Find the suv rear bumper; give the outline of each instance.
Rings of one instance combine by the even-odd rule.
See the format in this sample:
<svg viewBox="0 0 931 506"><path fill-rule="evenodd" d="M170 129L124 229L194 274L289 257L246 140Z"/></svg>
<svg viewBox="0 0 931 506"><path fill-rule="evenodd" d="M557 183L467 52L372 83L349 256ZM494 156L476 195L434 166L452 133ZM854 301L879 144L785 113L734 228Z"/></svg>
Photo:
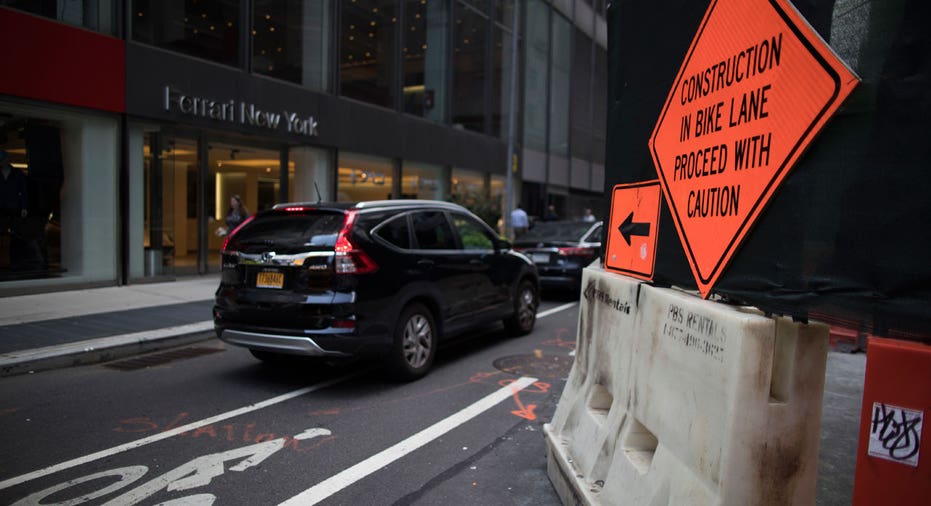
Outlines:
<svg viewBox="0 0 931 506"><path fill-rule="evenodd" d="M216 331L218 338L227 343L253 349L297 355L317 357L347 357L351 354L338 351L329 351L322 348L311 337L301 337L277 334L244 331L217 327Z"/></svg>

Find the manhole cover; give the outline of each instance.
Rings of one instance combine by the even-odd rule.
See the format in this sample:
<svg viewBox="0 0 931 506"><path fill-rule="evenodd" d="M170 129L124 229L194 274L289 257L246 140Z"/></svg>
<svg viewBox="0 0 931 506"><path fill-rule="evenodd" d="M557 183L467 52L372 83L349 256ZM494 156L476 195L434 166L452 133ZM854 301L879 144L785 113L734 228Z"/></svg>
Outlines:
<svg viewBox="0 0 931 506"><path fill-rule="evenodd" d="M503 357L494 361L493 366L503 372L520 376L529 376L538 378L557 379L563 379L567 377L573 364L573 358L565 355L518 355Z"/></svg>

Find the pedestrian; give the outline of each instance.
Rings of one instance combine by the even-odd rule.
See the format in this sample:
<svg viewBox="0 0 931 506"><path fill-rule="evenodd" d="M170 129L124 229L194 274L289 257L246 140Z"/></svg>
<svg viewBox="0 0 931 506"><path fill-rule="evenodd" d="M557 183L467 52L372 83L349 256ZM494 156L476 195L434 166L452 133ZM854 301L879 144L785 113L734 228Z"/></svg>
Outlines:
<svg viewBox="0 0 931 506"><path fill-rule="evenodd" d="M592 213L591 209L590 208L586 208L585 207L584 212L582 219L583 222L595 222L596 220L595 216Z"/></svg>
<svg viewBox="0 0 931 506"><path fill-rule="evenodd" d="M547 209L546 213L543 218L543 221L555 221L559 219L559 217L553 204L550 204Z"/></svg>
<svg viewBox="0 0 931 506"><path fill-rule="evenodd" d="M511 224L514 231L514 235L515 239L519 239L521 237L527 232L529 225L528 215L522 208L520 204L518 204L511 214Z"/></svg>
<svg viewBox="0 0 931 506"><path fill-rule="evenodd" d="M243 203L239 195L233 195L230 199L230 205L225 220L227 228L227 233L230 233L250 216L247 208Z"/></svg>

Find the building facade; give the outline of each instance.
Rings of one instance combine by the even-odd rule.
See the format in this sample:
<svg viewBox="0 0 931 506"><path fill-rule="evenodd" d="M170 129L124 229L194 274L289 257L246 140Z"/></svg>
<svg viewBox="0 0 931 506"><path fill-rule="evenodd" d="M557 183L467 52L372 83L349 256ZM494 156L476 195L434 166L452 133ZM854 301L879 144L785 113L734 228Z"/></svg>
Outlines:
<svg viewBox="0 0 931 506"><path fill-rule="evenodd" d="M581 216L584 208L603 209L607 35L603 0L520 0L514 137L515 163L508 163L513 0L167 0L15 1L0 1L0 40L16 50L7 76L0 81L0 147L26 183L25 202L4 202L0 237L0 296L99 285L136 283L218 271L218 253L228 229L224 219L235 196L251 214L283 201L427 198L464 202L493 224L503 214L508 167L513 167L513 199L538 216L551 203L566 219Z"/></svg>

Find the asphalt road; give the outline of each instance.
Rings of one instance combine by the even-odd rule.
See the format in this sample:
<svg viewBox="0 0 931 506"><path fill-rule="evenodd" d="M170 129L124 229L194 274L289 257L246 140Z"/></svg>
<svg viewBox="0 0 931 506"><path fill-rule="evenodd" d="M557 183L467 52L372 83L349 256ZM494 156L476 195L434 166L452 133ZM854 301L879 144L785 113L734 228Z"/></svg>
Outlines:
<svg viewBox="0 0 931 506"><path fill-rule="evenodd" d="M409 384L391 383L369 364L361 363L333 368L300 362L274 368L256 361L247 351L215 341L107 364L5 378L0 385L0 504L223 504L277 504L291 501L302 504L560 504L546 476L542 425L551 418L570 367L578 308L563 301L544 302L540 312L563 307L539 319L532 335L508 339L499 325L470 335L470 339L441 350L435 369L425 379Z"/></svg>
<svg viewBox="0 0 931 506"><path fill-rule="evenodd" d="M401 385L385 379L371 364L361 363L333 368L298 362L282 368L259 363L246 351L215 341L103 364L0 379L0 504L160 504L176 506L202 504L341 504L402 505L560 505L546 473L542 425L551 419L571 365L579 307L566 300L546 301L532 335L508 339L499 325L467 336L472 338L442 349L433 372L421 381ZM829 353L825 388L816 504L827 506L851 504L865 355Z"/></svg>

